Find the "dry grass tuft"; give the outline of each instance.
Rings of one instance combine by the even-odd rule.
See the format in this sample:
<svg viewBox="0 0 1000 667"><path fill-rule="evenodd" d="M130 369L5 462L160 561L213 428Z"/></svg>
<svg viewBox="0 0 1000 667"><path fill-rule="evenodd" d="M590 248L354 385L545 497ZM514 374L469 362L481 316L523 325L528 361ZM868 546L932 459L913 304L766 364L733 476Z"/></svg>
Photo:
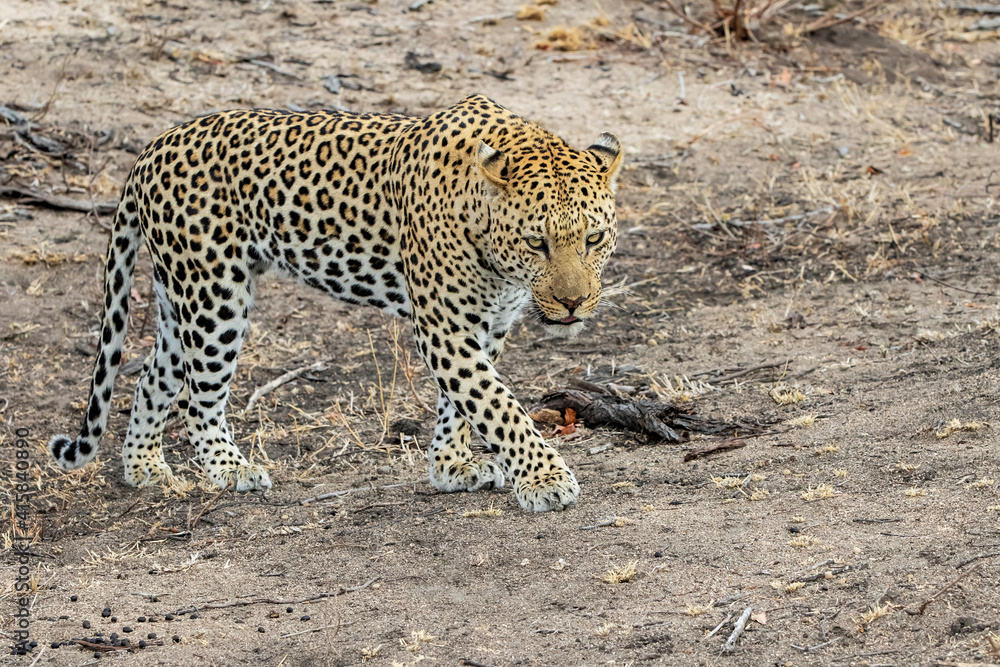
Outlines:
<svg viewBox="0 0 1000 667"><path fill-rule="evenodd" d="M965 487L967 489L979 489L992 487L996 481L994 479L987 477L983 477L978 480L974 482L966 484Z"/></svg>
<svg viewBox="0 0 1000 667"><path fill-rule="evenodd" d="M594 48L593 42L587 40L584 30L579 27L557 26L549 30L544 39L535 43L534 48L539 50L568 52L577 51L587 48Z"/></svg>
<svg viewBox="0 0 1000 667"><path fill-rule="evenodd" d="M957 419L953 419L940 430L938 430L935 434L939 439L943 439L955 432L960 432L965 431L967 432L980 430L988 425L986 423L973 421L964 423Z"/></svg>
<svg viewBox="0 0 1000 667"><path fill-rule="evenodd" d="M801 535L795 538L794 538L788 542L788 545L797 548L808 548L819 544L819 541L815 538L809 535Z"/></svg>
<svg viewBox="0 0 1000 667"><path fill-rule="evenodd" d="M605 583L614 584L626 583L631 581L636 576L638 561L632 561L622 566L612 566L605 574L602 579Z"/></svg>
<svg viewBox="0 0 1000 667"><path fill-rule="evenodd" d="M517 20L543 21L545 17L546 8L538 5L522 5L519 9L516 15Z"/></svg>
<svg viewBox="0 0 1000 667"><path fill-rule="evenodd" d="M684 376L675 376L674 381L665 376L659 380L651 376L651 388L666 399L672 402L688 402L712 392L719 391L715 386L700 380L693 381Z"/></svg>
<svg viewBox="0 0 1000 667"><path fill-rule="evenodd" d="M608 637L615 628L616 624L612 622L606 622L597 628L595 634L600 637Z"/></svg>
<svg viewBox="0 0 1000 667"><path fill-rule="evenodd" d="M689 605L687 609L684 612L684 614L693 617L698 617L711 610L711 605L703 606Z"/></svg>
<svg viewBox="0 0 1000 667"><path fill-rule="evenodd" d="M814 488L812 487L809 488L801 494L802 499L808 501L812 501L834 497L835 493L834 487L826 484L821 484Z"/></svg>
<svg viewBox="0 0 1000 667"><path fill-rule="evenodd" d="M399 641L402 647L411 652L416 652L421 649L422 644L428 643L438 638L423 630L417 630L410 633L411 637L409 643L405 638L401 638Z"/></svg>
<svg viewBox="0 0 1000 667"><path fill-rule="evenodd" d="M816 415L804 415L784 421L784 423L789 426L796 428L809 428L815 424L817 417Z"/></svg>
<svg viewBox="0 0 1000 667"><path fill-rule="evenodd" d="M909 497L922 497L928 495L928 490L923 488L913 487L905 490L904 494Z"/></svg>
<svg viewBox="0 0 1000 667"><path fill-rule="evenodd" d="M463 513L462 516L470 518L489 517L499 517L503 515L503 510L494 506L493 502L491 499L489 506L485 509L470 510Z"/></svg>
<svg viewBox="0 0 1000 667"><path fill-rule="evenodd" d="M378 646L362 648L360 651L362 658L362 662L367 662L379 658L381 653L382 645L376 645Z"/></svg>
<svg viewBox="0 0 1000 667"><path fill-rule="evenodd" d="M868 611L863 614L859 617L855 617L854 621L862 625L868 625L880 618L886 616L891 613L893 608L889 602L882 605L875 605Z"/></svg>
<svg viewBox="0 0 1000 667"><path fill-rule="evenodd" d="M794 582L789 584L784 587L785 592L790 594L797 591L805 586L805 582Z"/></svg>
<svg viewBox="0 0 1000 667"><path fill-rule="evenodd" d="M781 406L791 405L806 399L806 395L797 387L791 387L784 385L778 385L769 390L769 395L775 403Z"/></svg>

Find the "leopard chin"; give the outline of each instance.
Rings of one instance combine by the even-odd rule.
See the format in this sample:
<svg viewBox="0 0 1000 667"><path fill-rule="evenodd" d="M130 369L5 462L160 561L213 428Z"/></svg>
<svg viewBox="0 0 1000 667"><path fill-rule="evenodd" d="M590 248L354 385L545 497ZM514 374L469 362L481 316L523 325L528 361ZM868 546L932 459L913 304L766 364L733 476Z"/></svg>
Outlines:
<svg viewBox="0 0 1000 667"><path fill-rule="evenodd" d="M532 303L531 308L530 317L541 324L550 337L559 338L575 338L587 327L584 319L571 315L566 317L561 320L555 320L546 316L537 303Z"/></svg>
<svg viewBox="0 0 1000 667"><path fill-rule="evenodd" d="M545 330L551 337L558 338L564 338L569 339L577 337L584 329L586 325L583 320L578 319L574 322L569 324L558 323L550 324L546 322L544 325Z"/></svg>

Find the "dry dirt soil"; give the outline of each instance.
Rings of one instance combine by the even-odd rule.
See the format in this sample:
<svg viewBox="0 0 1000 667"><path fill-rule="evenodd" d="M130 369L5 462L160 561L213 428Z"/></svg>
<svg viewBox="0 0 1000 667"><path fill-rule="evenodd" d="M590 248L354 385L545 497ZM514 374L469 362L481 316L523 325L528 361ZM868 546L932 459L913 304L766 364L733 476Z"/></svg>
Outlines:
<svg viewBox="0 0 1000 667"><path fill-rule="evenodd" d="M710 2L690 2L691 20L681 19L665 2L559 1L542 7L543 20L518 20L518 2L358 0L3 0L0 23L0 188L0 488L4 507L0 634L13 643L18 565L10 545L23 536L29 541L31 655L0 657L2 665L643 665L915 665L1000 663L1000 370L998 158L1000 49L994 32L969 33L979 16L942 8L937 1L890 2L818 31L837 14L791 2L753 28L755 40L737 43L693 24L713 21ZM97 334L107 211L137 152L158 133L198 114L234 107L339 108L426 114L482 92L583 148L604 130L617 133L629 154L619 198L620 244L605 279L631 288L583 337L550 341L526 322L516 329L501 368L526 406L575 379L689 405L700 415L743 425L673 445L579 423L572 434L551 434L582 485L580 503L566 513L524 514L508 490L446 496L428 486L422 450L433 430L434 384L410 353L408 327L278 279L261 283L254 328L234 384L230 420L243 451L268 465L275 487L265 498L206 489L178 420L165 437L167 461L192 484L187 492L126 487L118 456L137 367L153 340L148 259L140 259L124 373L118 380L111 429L97 463L63 474L46 459L46 439L75 429L82 414ZM28 430L30 503L15 513L16 430ZM255 389L303 366L308 369L243 410ZM94 656L93 641L113 633L132 643ZM730 653L722 648L746 608L752 615ZM684 460L686 454L726 444L742 447ZM48 207L10 188L63 199ZM850 1L833 10L843 15L864 7Z"/></svg>

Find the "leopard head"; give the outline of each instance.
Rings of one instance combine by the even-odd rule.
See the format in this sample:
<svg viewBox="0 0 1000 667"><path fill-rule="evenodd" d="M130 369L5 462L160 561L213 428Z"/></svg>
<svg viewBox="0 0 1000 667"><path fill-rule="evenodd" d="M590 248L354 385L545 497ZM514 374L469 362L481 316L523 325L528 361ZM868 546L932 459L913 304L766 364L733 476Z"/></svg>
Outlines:
<svg viewBox="0 0 1000 667"><path fill-rule="evenodd" d="M475 153L476 166L483 177L492 257L496 270L505 278L528 288L532 296L529 312L554 335L569 337L577 335L585 326L585 320L594 314L602 298L602 272L616 245L617 231L614 196L623 154L618 138L605 132L587 150L577 151L543 130L533 140L514 143L499 151L481 140Z"/></svg>

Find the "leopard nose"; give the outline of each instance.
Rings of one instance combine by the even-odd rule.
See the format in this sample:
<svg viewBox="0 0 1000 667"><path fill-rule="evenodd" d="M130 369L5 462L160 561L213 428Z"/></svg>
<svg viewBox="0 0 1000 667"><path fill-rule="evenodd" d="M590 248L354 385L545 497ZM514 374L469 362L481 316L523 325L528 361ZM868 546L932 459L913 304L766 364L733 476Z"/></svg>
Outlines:
<svg viewBox="0 0 1000 667"><path fill-rule="evenodd" d="M570 314L579 306L586 301L589 296L588 294L587 296L579 297L575 299L571 299L555 297L555 300L567 308Z"/></svg>

